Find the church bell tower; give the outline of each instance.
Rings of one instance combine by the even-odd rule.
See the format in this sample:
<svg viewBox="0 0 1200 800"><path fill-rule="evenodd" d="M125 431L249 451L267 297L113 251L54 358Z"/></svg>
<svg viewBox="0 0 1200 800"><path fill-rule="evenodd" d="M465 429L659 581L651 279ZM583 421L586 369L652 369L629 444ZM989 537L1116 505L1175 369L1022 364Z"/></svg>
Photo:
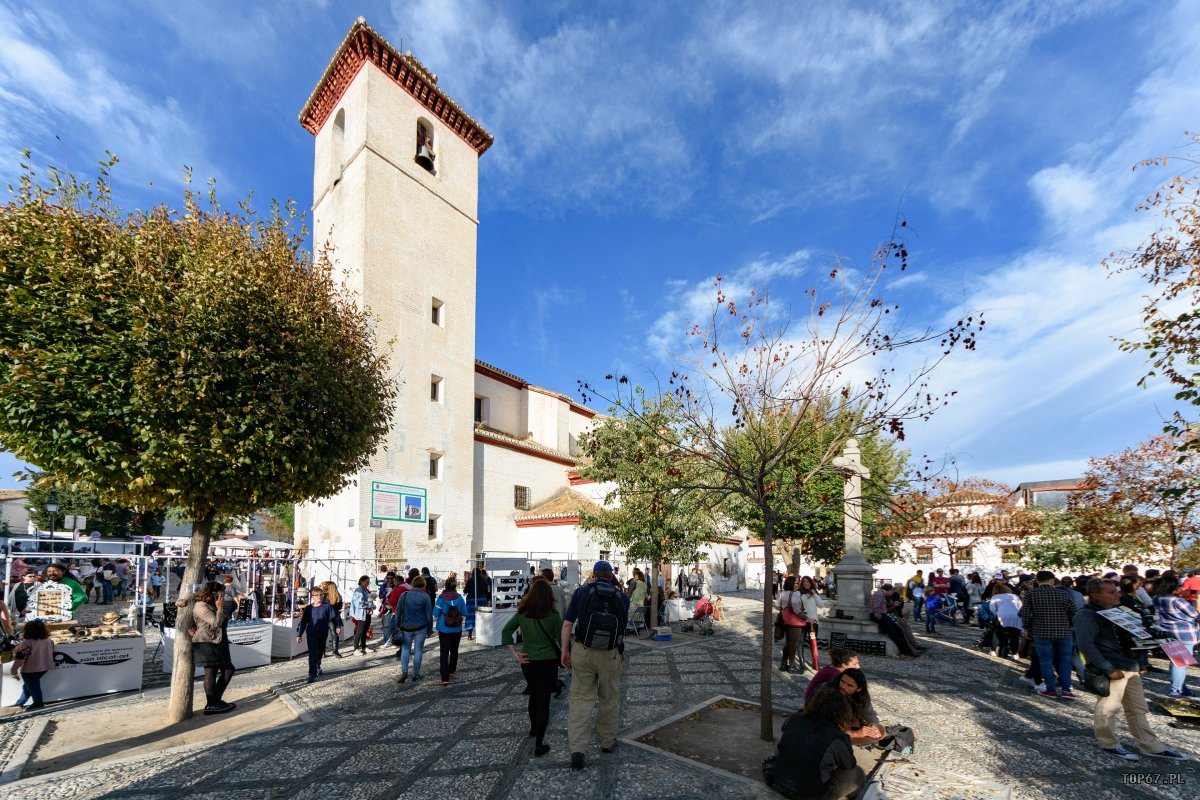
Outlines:
<svg viewBox="0 0 1200 800"><path fill-rule="evenodd" d="M342 279L372 316L379 346L386 349L397 387L396 409L388 439L353 484L334 497L297 507L296 536L315 557L362 559L364 572L374 575L373 563L459 568L471 555L474 478L474 366L478 159L492 145L492 137L440 89L435 75L409 53L401 54L360 18L349 31L300 114L300 124L315 136L313 223L314 248L329 244Z"/></svg>

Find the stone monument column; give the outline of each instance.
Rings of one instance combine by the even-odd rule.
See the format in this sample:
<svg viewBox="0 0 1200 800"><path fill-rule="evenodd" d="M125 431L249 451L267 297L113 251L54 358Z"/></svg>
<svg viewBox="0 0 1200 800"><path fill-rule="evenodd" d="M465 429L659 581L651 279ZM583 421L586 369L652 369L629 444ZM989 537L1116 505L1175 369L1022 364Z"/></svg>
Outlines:
<svg viewBox="0 0 1200 800"><path fill-rule="evenodd" d="M830 609L828 617L821 623L821 633L837 640L844 634L850 649L866 650L882 642L888 655L898 655L895 646L869 618L868 608L875 571L863 555L862 526L862 480L871 476L861 462L861 453L857 440L849 439L845 444L843 455L834 459L832 464L844 474L845 551L843 558L832 571L836 579L837 599Z"/></svg>

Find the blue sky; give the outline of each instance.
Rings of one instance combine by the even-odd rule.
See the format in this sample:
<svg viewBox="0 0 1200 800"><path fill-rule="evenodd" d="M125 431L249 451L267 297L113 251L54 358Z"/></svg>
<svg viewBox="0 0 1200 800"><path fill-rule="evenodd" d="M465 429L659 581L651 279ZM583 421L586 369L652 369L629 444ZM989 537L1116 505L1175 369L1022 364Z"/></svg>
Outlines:
<svg viewBox="0 0 1200 800"><path fill-rule="evenodd" d="M1200 108L1200 3L1038 2L741 3L375 2L16 3L0 0L0 180L12 179L21 149L86 174L108 149L121 155L117 189L124 206L178 201L183 164L217 180L223 196L292 197L311 203L312 139L295 117L357 14L439 75L439 85L495 135L496 143L480 162L477 356L545 387L573 392L576 379L660 370L716 275L769 286L776 301L793 299L837 257L864 268L901 208L910 228L910 270L885 287L914 325L945 323L966 308L984 310L989 324L976 352L958 355L939 371L934 382L959 394L931 423L911 426L907 443L916 453L956 457L958 471L1013 482L1074 476L1090 456L1118 450L1157 432L1172 407L1167 387L1135 388L1143 365L1111 340L1137 331L1140 285L1129 276L1108 277L1099 262L1112 249L1136 245L1155 221L1131 209L1166 173L1130 171L1143 157L1178 154ZM14 460L0 455L0 487L15 487Z"/></svg>

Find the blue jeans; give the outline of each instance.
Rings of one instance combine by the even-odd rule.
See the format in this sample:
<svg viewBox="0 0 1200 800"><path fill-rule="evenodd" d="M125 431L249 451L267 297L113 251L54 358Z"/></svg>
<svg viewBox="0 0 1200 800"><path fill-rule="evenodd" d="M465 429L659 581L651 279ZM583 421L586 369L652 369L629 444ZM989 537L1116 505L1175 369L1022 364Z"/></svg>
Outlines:
<svg viewBox="0 0 1200 800"><path fill-rule="evenodd" d="M1185 682L1188 670L1186 666L1180 667L1171 662L1170 667L1170 673L1171 689L1177 692L1181 691L1185 686Z"/></svg>
<svg viewBox="0 0 1200 800"><path fill-rule="evenodd" d="M403 673L408 674L409 655L411 651L413 666L412 673L414 677L420 677L424 645L428 632L428 628L422 628L416 631L402 630L402 643L399 655Z"/></svg>
<svg viewBox="0 0 1200 800"><path fill-rule="evenodd" d="M102 580L103 602L106 603L112 603L114 598L114 590L115 588L109 580Z"/></svg>
<svg viewBox="0 0 1200 800"><path fill-rule="evenodd" d="M1061 685L1056 687L1064 691L1071 691L1073 645L1073 636L1061 639L1045 639L1034 636L1034 645L1037 652L1043 678L1048 691L1056 691L1055 672Z"/></svg>
<svg viewBox="0 0 1200 800"><path fill-rule="evenodd" d="M921 613L924 602L924 597L916 598L912 601L913 605L913 619L916 621L920 621L922 617Z"/></svg>

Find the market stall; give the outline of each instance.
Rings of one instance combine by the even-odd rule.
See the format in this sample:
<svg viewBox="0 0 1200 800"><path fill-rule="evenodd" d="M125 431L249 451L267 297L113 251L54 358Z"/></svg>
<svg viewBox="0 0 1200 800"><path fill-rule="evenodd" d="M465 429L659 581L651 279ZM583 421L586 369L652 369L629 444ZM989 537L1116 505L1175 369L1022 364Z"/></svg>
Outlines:
<svg viewBox="0 0 1200 800"><path fill-rule="evenodd" d="M272 631L273 626L264 621L231 622L227 630L229 638L231 659L235 669L243 669L270 664L271 657ZM176 629L172 627L162 629L164 643L163 672L172 672L174 648ZM196 676L203 675L203 669L196 668Z"/></svg>
<svg viewBox="0 0 1200 800"><path fill-rule="evenodd" d="M49 671L43 678L41 684L44 700L49 702L123 691L142 689L144 638L136 633L124 631L119 633L85 634L83 639L73 635L64 639L55 635L55 669ZM0 705L14 705L22 690L21 680L10 675L11 652L5 654L3 675L0 679Z"/></svg>

